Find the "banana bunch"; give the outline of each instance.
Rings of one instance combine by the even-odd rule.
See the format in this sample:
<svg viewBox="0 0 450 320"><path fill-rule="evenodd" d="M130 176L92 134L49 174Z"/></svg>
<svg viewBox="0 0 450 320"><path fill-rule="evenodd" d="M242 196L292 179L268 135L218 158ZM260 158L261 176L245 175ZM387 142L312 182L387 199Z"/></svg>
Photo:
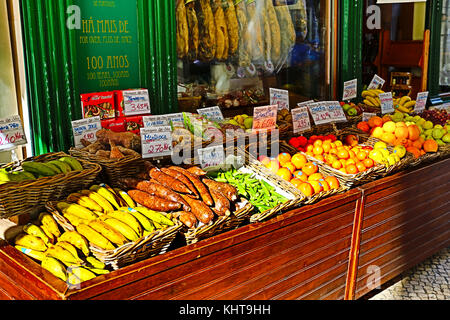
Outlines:
<svg viewBox="0 0 450 320"><path fill-rule="evenodd" d="M366 90L362 92L362 96L364 100L363 103L369 106L375 107L379 107L381 106L381 102L379 96L379 94L386 93L382 90L376 89L372 89L370 90Z"/></svg>
<svg viewBox="0 0 450 320"><path fill-rule="evenodd" d="M60 279L67 282L72 285L76 285L80 283L94 278L99 275L109 273L104 263L90 255L89 243L85 237L75 231L61 233L57 224L53 217L48 212L44 212L39 215L38 221L22 226L23 232L16 236L14 243L16 249L36 260L40 262L42 267L47 270Z"/></svg>
<svg viewBox="0 0 450 320"><path fill-rule="evenodd" d="M411 97L407 96L402 96L404 97L394 99L394 108L399 111L403 113L412 113L414 110L416 103L416 101L411 99Z"/></svg>
<svg viewBox="0 0 450 320"><path fill-rule="evenodd" d="M4 184L10 182L19 182L31 180L35 180L44 177L49 177L54 176L60 174L66 174L73 171L79 171L83 170L81 163L76 159L72 157L62 157L58 159L46 162L26 161L21 164L22 170L10 171L4 169L0 170L0 184Z"/></svg>

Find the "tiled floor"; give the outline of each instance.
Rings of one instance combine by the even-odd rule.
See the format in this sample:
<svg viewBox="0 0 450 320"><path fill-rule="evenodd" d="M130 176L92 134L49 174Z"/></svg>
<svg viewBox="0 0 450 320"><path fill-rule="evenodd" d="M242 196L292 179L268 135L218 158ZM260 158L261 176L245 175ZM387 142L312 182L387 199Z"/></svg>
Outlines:
<svg viewBox="0 0 450 320"><path fill-rule="evenodd" d="M374 295L366 299L373 300L450 300L450 248L446 248L410 270L406 272L389 284L388 288L383 288Z"/></svg>

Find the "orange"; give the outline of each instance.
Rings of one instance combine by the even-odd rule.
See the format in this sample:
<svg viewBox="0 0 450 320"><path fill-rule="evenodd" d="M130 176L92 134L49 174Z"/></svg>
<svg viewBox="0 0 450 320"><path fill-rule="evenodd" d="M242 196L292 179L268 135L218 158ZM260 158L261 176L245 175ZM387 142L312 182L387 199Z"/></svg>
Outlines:
<svg viewBox="0 0 450 320"><path fill-rule="evenodd" d="M346 161L347 160L343 159L338 160L341 162L342 167L345 167L346 165Z"/></svg>
<svg viewBox="0 0 450 320"><path fill-rule="evenodd" d="M347 174L347 171L345 167L342 168L338 170L345 174Z"/></svg>
<svg viewBox="0 0 450 320"><path fill-rule="evenodd" d="M349 152L346 150L342 148L343 149L338 150L337 156L341 159L348 159L349 157Z"/></svg>
<svg viewBox="0 0 450 320"><path fill-rule="evenodd" d="M439 146L435 140L430 139L425 141L424 140L423 147L424 151L427 153L434 153L438 151Z"/></svg>
<svg viewBox="0 0 450 320"><path fill-rule="evenodd" d="M317 181L324 178L322 174L320 173L315 173L313 174L308 177L308 181Z"/></svg>
<svg viewBox="0 0 450 320"><path fill-rule="evenodd" d="M414 125L410 125L407 127L409 132L409 138L411 141L415 141L419 139L421 133L420 130L417 125L413 124Z"/></svg>
<svg viewBox="0 0 450 320"><path fill-rule="evenodd" d="M312 145L308 145L306 151L308 152L312 152L314 148L315 147L311 144Z"/></svg>
<svg viewBox="0 0 450 320"><path fill-rule="evenodd" d="M342 168L342 163L338 160L337 160L333 162L332 165L333 168L338 170Z"/></svg>
<svg viewBox="0 0 450 320"><path fill-rule="evenodd" d="M329 150L329 154L337 155L338 152L336 148L334 146L333 148Z"/></svg>
<svg viewBox="0 0 450 320"><path fill-rule="evenodd" d="M367 158L367 153L365 151L362 151L358 152L356 156L358 160L363 161Z"/></svg>
<svg viewBox="0 0 450 320"><path fill-rule="evenodd" d="M291 173L294 173L296 171L296 167L290 162L288 162L284 164L283 167L289 169Z"/></svg>
<svg viewBox="0 0 450 320"><path fill-rule="evenodd" d="M388 132L384 132L386 133L383 133L380 139L385 142L389 144L393 145L396 139L396 136L392 133Z"/></svg>
<svg viewBox="0 0 450 320"><path fill-rule="evenodd" d="M412 147L407 147L407 151L413 154L416 159L420 157L421 156L421 152L420 150L416 148L411 146Z"/></svg>
<svg viewBox="0 0 450 320"><path fill-rule="evenodd" d="M358 162L357 161L356 166L359 172L363 172L367 170L367 169L364 164L363 162Z"/></svg>
<svg viewBox="0 0 450 320"><path fill-rule="evenodd" d="M377 116L374 116L369 119L368 123L371 128L376 127L381 127L383 124L383 119Z"/></svg>
<svg viewBox="0 0 450 320"><path fill-rule="evenodd" d="M346 165L346 170L348 174L356 174L358 173L358 169L355 164L351 164L347 166Z"/></svg>
<svg viewBox="0 0 450 320"><path fill-rule="evenodd" d="M308 161L305 155L299 153L297 154L296 154L292 157L291 162L296 168L297 169L302 169L303 167Z"/></svg>
<svg viewBox="0 0 450 320"><path fill-rule="evenodd" d="M334 176L330 176L326 178L325 179L329 185L331 189L338 189L340 187L340 183L338 179Z"/></svg>
<svg viewBox="0 0 450 320"><path fill-rule="evenodd" d="M332 148L331 143L324 143L322 147L325 153L329 153Z"/></svg>
<svg viewBox="0 0 450 320"><path fill-rule="evenodd" d="M323 191L326 192L330 190L331 189L328 183L325 179L323 179L319 180L320 183L323 188Z"/></svg>
<svg viewBox="0 0 450 320"><path fill-rule="evenodd" d="M319 169L317 165L311 162L308 162L302 169L303 173L307 175L308 176L313 175L311 174L317 173Z"/></svg>
<svg viewBox="0 0 450 320"><path fill-rule="evenodd" d="M277 175L281 177L283 179L287 181L290 181L292 178L292 174L290 170L286 168L282 167L284 168L280 168L277 172Z"/></svg>
<svg viewBox="0 0 450 320"><path fill-rule="evenodd" d="M265 156L262 156L258 157L258 159L261 163L262 165L266 166L270 163L271 159L269 157Z"/></svg>
<svg viewBox="0 0 450 320"><path fill-rule="evenodd" d="M271 160L268 165L269 171L270 169L273 173L277 173L280 168L279 162L276 160Z"/></svg>
<svg viewBox="0 0 450 320"><path fill-rule="evenodd" d="M394 135L395 133L396 138L401 140L403 139L407 139L409 136L409 131L407 127L397 127L395 130Z"/></svg>
<svg viewBox="0 0 450 320"><path fill-rule="evenodd" d="M322 146L315 146L313 150L313 153L316 155L322 155L324 152L324 148L323 150Z"/></svg>
<svg viewBox="0 0 450 320"><path fill-rule="evenodd" d="M313 195L314 195L314 189L311 185L311 184L306 182L302 184L301 184L299 188L299 189L303 195L307 196L305 197L309 197Z"/></svg>
<svg viewBox="0 0 450 320"><path fill-rule="evenodd" d="M282 153L278 155L277 159L281 166L282 166L286 163L290 162L291 160L291 155L287 153Z"/></svg>
<svg viewBox="0 0 450 320"><path fill-rule="evenodd" d="M323 141L321 140L316 140L317 141L314 141L313 145L315 146L313 147L318 147L323 145Z"/></svg>
<svg viewBox="0 0 450 320"><path fill-rule="evenodd" d="M310 151L306 152L306 156L307 155L311 157L314 157L315 156L313 152L308 152Z"/></svg>
<svg viewBox="0 0 450 320"><path fill-rule="evenodd" d="M355 165L356 163L357 162L353 159L348 159L346 162L346 166L345 164L346 167L350 165Z"/></svg>
<svg viewBox="0 0 450 320"><path fill-rule="evenodd" d="M366 158L363 162L365 167L368 168L372 168L374 165L374 161L372 159L368 158Z"/></svg>
<svg viewBox="0 0 450 320"><path fill-rule="evenodd" d="M348 151L350 159L355 159L356 157L355 151L354 153L351 149L350 151Z"/></svg>
<svg viewBox="0 0 450 320"><path fill-rule="evenodd" d="M315 158L320 161L322 162L326 161L325 160L323 155L315 155Z"/></svg>
<svg viewBox="0 0 450 320"><path fill-rule="evenodd" d="M294 186L295 188L300 189L300 186L305 182L297 178L295 178L290 181Z"/></svg>
<svg viewBox="0 0 450 320"><path fill-rule="evenodd" d="M343 145L342 141L338 140L334 142L335 146L338 147L342 147Z"/></svg>
<svg viewBox="0 0 450 320"><path fill-rule="evenodd" d="M300 170L296 171L295 171L293 175L295 179L298 179L304 181L302 182L307 182L308 180L308 176L305 174Z"/></svg>
<svg viewBox="0 0 450 320"><path fill-rule="evenodd" d="M317 194L324 191L324 189L322 185L319 181L311 181L309 182L312 187L313 187L315 195L316 194Z"/></svg>

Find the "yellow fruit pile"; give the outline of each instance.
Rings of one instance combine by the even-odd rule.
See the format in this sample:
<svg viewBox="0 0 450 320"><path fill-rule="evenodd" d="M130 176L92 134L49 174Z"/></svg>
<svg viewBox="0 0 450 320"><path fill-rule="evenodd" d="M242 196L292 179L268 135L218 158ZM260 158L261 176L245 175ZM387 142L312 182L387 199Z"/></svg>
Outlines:
<svg viewBox="0 0 450 320"><path fill-rule="evenodd" d="M416 101L411 99L409 96L402 96L404 97L394 99L394 108L399 111L405 113L409 113L413 112L416 104Z"/></svg>
<svg viewBox="0 0 450 320"><path fill-rule="evenodd" d="M363 103L369 106L375 107L379 107L381 106L381 102L379 96L379 94L385 93L384 91L377 89L373 89L369 90L366 90L362 92L362 96L364 100Z"/></svg>

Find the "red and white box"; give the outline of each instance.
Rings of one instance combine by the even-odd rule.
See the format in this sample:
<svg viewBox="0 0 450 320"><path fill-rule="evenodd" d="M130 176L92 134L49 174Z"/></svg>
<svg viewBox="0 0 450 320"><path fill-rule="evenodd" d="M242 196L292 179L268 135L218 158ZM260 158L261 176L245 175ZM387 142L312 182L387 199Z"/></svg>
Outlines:
<svg viewBox="0 0 450 320"><path fill-rule="evenodd" d="M110 92L87 93L85 94L80 94L83 119L92 117L99 116L101 120L112 119L116 117L116 104L114 91Z"/></svg>

